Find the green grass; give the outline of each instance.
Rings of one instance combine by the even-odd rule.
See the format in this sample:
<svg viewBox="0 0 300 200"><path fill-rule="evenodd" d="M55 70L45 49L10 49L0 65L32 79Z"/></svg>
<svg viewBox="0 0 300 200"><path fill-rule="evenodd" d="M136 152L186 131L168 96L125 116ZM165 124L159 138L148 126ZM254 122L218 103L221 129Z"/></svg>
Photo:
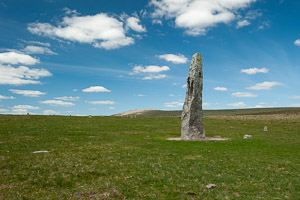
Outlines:
<svg viewBox="0 0 300 200"><path fill-rule="evenodd" d="M205 117L204 124L207 136L214 136L229 137L230 141L167 141L166 138L180 136L180 119L172 117L139 117L135 118L117 117L95 117L43 116L16 116L0 115L0 199L152 199L273 199L300 199L300 114L259 116L247 116ZM250 140L242 140L244 134L251 134L254 138ZM216 188L208 190L204 186L211 183L216 184ZM49 150L49 153L32 154L32 151ZM268 133L263 131L265 124L269 129Z"/></svg>
<svg viewBox="0 0 300 200"><path fill-rule="evenodd" d="M259 108L239 109L234 109L214 110L204 110L203 113L204 116L209 116L238 115L253 115L253 114L257 115L274 114L295 113L300 113L300 108L298 107L285 107L281 108L280 107L276 108ZM146 111L140 114L141 116L162 117L181 117L181 115L182 111L180 110L171 111L157 110L152 110L150 111ZM136 114L131 114L134 115Z"/></svg>

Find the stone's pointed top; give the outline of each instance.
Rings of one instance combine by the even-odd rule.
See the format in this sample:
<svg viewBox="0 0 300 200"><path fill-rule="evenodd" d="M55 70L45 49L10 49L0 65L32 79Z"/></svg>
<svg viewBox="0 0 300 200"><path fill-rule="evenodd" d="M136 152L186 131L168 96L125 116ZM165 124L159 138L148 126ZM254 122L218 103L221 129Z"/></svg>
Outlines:
<svg viewBox="0 0 300 200"><path fill-rule="evenodd" d="M202 55L201 54L197 52L198 53L196 53L191 57L202 57Z"/></svg>

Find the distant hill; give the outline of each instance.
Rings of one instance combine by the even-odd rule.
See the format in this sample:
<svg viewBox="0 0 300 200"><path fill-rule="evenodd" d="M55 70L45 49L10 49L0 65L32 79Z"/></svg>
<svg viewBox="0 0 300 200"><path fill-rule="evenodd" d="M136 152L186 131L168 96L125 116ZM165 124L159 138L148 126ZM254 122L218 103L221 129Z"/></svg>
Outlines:
<svg viewBox="0 0 300 200"><path fill-rule="evenodd" d="M260 108L238 109L233 109L211 110L204 110L203 112L204 116L214 116L235 115L259 115L280 114L287 114L300 113L300 108L298 107L285 107L281 108ZM140 116L159 117L181 117L181 110L170 111L160 110L149 109L145 109L143 110L133 110L126 112L125 112L113 115L116 116Z"/></svg>

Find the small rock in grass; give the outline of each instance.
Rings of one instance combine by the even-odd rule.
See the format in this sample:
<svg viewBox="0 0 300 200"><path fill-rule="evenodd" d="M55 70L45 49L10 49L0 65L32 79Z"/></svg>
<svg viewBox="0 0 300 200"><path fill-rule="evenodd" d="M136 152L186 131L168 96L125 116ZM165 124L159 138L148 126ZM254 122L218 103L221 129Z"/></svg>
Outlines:
<svg viewBox="0 0 300 200"><path fill-rule="evenodd" d="M264 131L267 132L268 131L268 127L266 126L264 126Z"/></svg>
<svg viewBox="0 0 300 200"><path fill-rule="evenodd" d="M251 139L252 137L252 135L244 135L243 139Z"/></svg>
<svg viewBox="0 0 300 200"><path fill-rule="evenodd" d="M188 191L190 192L185 192L185 194L190 195L198 195L194 192Z"/></svg>
<svg viewBox="0 0 300 200"><path fill-rule="evenodd" d="M214 184L209 184L205 186L207 189L215 188L217 186Z"/></svg>
<svg viewBox="0 0 300 200"><path fill-rule="evenodd" d="M31 153L48 153L50 151L41 150L43 151L35 151Z"/></svg>

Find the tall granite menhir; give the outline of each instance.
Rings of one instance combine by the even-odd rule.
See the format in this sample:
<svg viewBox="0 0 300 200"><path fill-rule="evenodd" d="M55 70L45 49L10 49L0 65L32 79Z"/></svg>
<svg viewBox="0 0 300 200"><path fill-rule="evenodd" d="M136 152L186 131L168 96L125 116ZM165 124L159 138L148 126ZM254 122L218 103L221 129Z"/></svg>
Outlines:
<svg viewBox="0 0 300 200"><path fill-rule="evenodd" d="M181 138L184 140L195 140L204 139L205 135L203 127L203 121L202 100L203 80L202 61L202 57L200 53L195 53L192 58L191 64L189 70L187 81L187 86L185 102L184 102L181 120L182 120L181 129Z"/></svg>

